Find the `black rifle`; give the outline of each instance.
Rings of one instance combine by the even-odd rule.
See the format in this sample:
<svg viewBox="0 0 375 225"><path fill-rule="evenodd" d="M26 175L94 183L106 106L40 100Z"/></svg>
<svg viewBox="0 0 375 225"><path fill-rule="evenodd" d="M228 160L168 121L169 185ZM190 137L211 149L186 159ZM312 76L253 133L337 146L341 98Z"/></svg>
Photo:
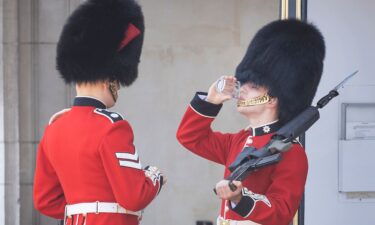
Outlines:
<svg viewBox="0 0 375 225"><path fill-rule="evenodd" d="M238 188L232 183L235 180L242 181L253 171L266 166L278 163L282 158L281 153L288 151L296 138L308 130L320 117L318 109L323 108L330 100L339 95L337 90L350 78L355 75L358 71L356 71L347 77L338 85L325 96L319 100L316 106L310 106L296 117L287 123L276 132L265 146L258 150L253 147L245 147L235 160L229 167L229 169L232 173L225 179L229 181L229 186L232 191L234 191Z"/></svg>

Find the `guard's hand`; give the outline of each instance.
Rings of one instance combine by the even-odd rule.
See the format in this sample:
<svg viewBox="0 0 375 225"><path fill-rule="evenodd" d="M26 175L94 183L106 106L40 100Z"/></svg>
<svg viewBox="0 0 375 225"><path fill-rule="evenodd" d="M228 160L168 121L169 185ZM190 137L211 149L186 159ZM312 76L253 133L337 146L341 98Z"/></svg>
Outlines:
<svg viewBox="0 0 375 225"><path fill-rule="evenodd" d="M243 187L242 182L238 181L233 181L232 183L238 188L234 191L232 191L229 186L229 181L227 180L222 180L216 184L216 193L217 195L220 199L229 200L235 203L236 205L241 200L242 196L242 189Z"/></svg>
<svg viewBox="0 0 375 225"><path fill-rule="evenodd" d="M208 91L207 99L206 100L211 103L216 104L221 104L226 101L232 99L232 95L233 91L236 86L236 78L233 76L224 76L220 78L225 80L225 84L224 88L222 92L218 92L217 89L217 85L219 80L215 81L210 87Z"/></svg>
<svg viewBox="0 0 375 225"><path fill-rule="evenodd" d="M161 181L162 179L162 185L164 185L167 181L167 177L161 172L160 171L157 167L153 166L146 166L144 170L146 177L150 178L155 186L156 184L156 183Z"/></svg>
<svg viewBox="0 0 375 225"><path fill-rule="evenodd" d="M72 109L70 108L66 108L68 109L64 109L58 112L53 115L52 116L49 121L49 125L51 124L64 114Z"/></svg>

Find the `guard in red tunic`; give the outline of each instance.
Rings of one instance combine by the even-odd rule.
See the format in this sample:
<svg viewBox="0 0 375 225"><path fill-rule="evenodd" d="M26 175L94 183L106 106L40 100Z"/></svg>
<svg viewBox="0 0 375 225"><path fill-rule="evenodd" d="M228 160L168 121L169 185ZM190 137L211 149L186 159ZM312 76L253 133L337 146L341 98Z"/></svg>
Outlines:
<svg viewBox="0 0 375 225"><path fill-rule="evenodd" d="M116 103L119 86L130 86L137 77L137 69L142 48L144 28L143 17L140 6L134 0L87 0L72 13L63 29L57 48L57 67L65 82L76 84L77 96L71 109L47 126L40 142L38 150L34 183L34 202L37 210L48 216L64 220L64 225L138 225L141 217L141 212L159 193L166 179L156 167L148 166L144 168L141 163L137 149L133 143L134 138L131 126L120 114L107 110Z"/></svg>
<svg viewBox="0 0 375 225"><path fill-rule="evenodd" d="M295 20L274 21L258 31L251 43L244 58L237 68L235 77L227 76L212 84L207 93L199 92L195 95L182 120L177 132L177 138L182 145L192 152L211 161L225 165L224 178L230 174L229 167L244 148L250 146L260 149L269 141L273 133L305 109L311 104L321 77L325 52L325 47L322 35L313 25ZM217 225L249 225L253 224L274 225L289 225L299 206L307 176L308 166L307 158L303 147L296 141L290 150L283 153L282 160L277 164L262 168L250 174L245 180L232 182L237 186L237 191L231 191L228 185L228 180L221 180L216 185L216 193L222 200L221 213L217 220ZM249 121L249 126L236 133L223 133L212 130L211 125L218 113L224 102L237 96L237 110ZM241 87L236 92L239 81Z"/></svg>

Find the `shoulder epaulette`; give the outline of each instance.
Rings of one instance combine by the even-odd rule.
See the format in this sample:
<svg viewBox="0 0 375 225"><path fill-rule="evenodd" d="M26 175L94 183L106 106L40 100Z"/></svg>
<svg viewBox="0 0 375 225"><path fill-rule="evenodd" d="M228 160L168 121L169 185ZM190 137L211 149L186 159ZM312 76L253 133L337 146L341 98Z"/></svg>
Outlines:
<svg viewBox="0 0 375 225"><path fill-rule="evenodd" d="M124 120L122 116L118 113L116 112L112 112L105 109L102 109L98 108L94 110L94 112L100 115L104 116L108 119L113 123L117 122L118 121Z"/></svg>

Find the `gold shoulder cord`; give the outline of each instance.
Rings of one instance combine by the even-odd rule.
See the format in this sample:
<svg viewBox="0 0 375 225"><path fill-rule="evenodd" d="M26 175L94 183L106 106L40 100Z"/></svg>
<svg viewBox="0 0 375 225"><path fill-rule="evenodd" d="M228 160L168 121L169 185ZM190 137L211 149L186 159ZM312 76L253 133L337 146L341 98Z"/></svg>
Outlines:
<svg viewBox="0 0 375 225"><path fill-rule="evenodd" d="M257 105L264 104L270 101L270 96L268 94L264 94L266 95L256 97L251 99L244 100L240 100L237 102L237 106L240 107L252 106Z"/></svg>

